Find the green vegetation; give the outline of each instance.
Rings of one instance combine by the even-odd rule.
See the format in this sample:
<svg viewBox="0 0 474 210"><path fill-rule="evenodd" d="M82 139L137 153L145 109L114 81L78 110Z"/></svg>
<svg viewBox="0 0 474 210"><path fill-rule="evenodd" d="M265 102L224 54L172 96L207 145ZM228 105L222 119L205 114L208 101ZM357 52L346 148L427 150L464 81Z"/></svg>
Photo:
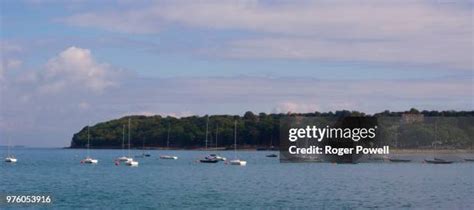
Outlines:
<svg viewBox="0 0 474 210"><path fill-rule="evenodd" d="M445 111L441 112L435 111L419 111L415 109L405 112L394 112L386 111L372 115L386 120L379 120L380 125L384 128L378 136L382 139L380 143L399 148L431 148L435 138L439 143L440 147L449 148L472 148L474 139L474 111ZM181 118L154 116L129 116L96 124L90 128L91 140L91 148L122 148L122 128L128 124L128 119L131 118L131 148L139 148L145 143L145 147L167 147L168 126L170 126L170 148L190 148L204 147L205 143L206 124L207 116L194 116ZM215 147L216 126L219 126L217 147L231 147L233 143L233 123L236 119L238 123L237 132L239 147L267 147L279 145L279 123L281 118L289 116L322 117L370 116L360 112L343 110L334 112L322 113L318 112L310 113L269 114L261 113L256 115L251 112L246 112L243 117L236 115L217 115L209 116L209 124L208 147ZM87 127L72 136L71 148L84 148L87 143ZM405 113L423 117L423 121L415 120L400 123ZM439 121L431 117L444 117ZM128 137L128 129L125 129L125 136Z"/></svg>

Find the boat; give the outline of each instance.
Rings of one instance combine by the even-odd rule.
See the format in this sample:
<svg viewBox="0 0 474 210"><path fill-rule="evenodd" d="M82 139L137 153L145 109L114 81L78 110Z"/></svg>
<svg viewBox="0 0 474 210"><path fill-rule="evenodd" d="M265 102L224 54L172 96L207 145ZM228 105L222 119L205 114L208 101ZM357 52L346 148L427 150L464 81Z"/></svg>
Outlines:
<svg viewBox="0 0 474 210"><path fill-rule="evenodd" d="M208 159L215 159L219 161L226 161L226 158L222 156L221 156L218 154L211 154L205 158ZM216 127L215 145L215 150L217 150L218 140L217 141L218 137L218 124Z"/></svg>
<svg viewBox="0 0 474 210"><path fill-rule="evenodd" d="M176 160L179 158L177 156L167 155L162 155L161 154L160 159L171 159Z"/></svg>
<svg viewBox="0 0 474 210"><path fill-rule="evenodd" d="M210 156L207 156L205 157L204 158L199 160L199 162L204 163L216 163L220 161ZM205 150L208 150L208 135L209 119L209 115L207 115L206 128L205 146Z"/></svg>
<svg viewBox="0 0 474 210"><path fill-rule="evenodd" d="M7 153L7 157L5 158L5 162L11 163L15 163L17 162L17 158L13 155L10 152L10 147L11 147L10 143L10 139L8 140Z"/></svg>
<svg viewBox="0 0 474 210"><path fill-rule="evenodd" d="M132 160L134 159L129 157L123 156L116 159L121 162L125 162L131 160Z"/></svg>
<svg viewBox="0 0 474 210"><path fill-rule="evenodd" d="M411 162L411 160L407 159L403 159L393 158L389 158L387 159L391 162L399 163L406 162Z"/></svg>
<svg viewBox="0 0 474 210"><path fill-rule="evenodd" d="M130 117L128 120L128 154L130 158L130 139L131 135L130 122ZM138 166L139 162L131 158L124 163L128 166Z"/></svg>
<svg viewBox="0 0 474 210"><path fill-rule="evenodd" d="M452 161L448 161L440 158L436 158L434 154L433 156L434 156L432 160L425 159L426 164L427 163L434 164L450 164L454 162ZM435 121L434 127L435 125L435 130L434 134L435 138L434 143L433 141L432 146L434 146L434 151L436 151L436 145L438 144L442 144L442 142L437 140L437 122Z"/></svg>
<svg viewBox="0 0 474 210"><path fill-rule="evenodd" d="M130 160L124 163L128 166L130 166L134 167L139 165L139 162L132 159L133 160Z"/></svg>
<svg viewBox="0 0 474 210"><path fill-rule="evenodd" d="M89 164L98 164L98 160L91 157L90 156L90 127L88 124L87 129L87 154L86 158L81 161L82 163Z"/></svg>
<svg viewBox="0 0 474 210"><path fill-rule="evenodd" d="M436 158L432 160L425 160L426 163L435 164L449 164L453 163L453 161L449 161L437 158Z"/></svg>
<svg viewBox="0 0 474 210"><path fill-rule="evenodd" d="M162 155L158 158L162 159L175 160L179 159L178 158L177 156L169 155ZM170 124L168 124L167 139L167 150L169 150L170 129Z"/></svg>
<svg viewBox="0 0 474 210"><path fill-rule="evenodd" d="M270 155L266 155L266 157L278 157L278 155L274 154L268 154Z"/></svg>
<svg viewBox="0 0 474 210"><path fill-rule="evenodd" d="M5 159L5 162L12 163L16 163L17 161L17 157L16 159L13 155L9 155L11 156L7 156Z"/></svg>
<svg viewBox="0 0 474 210"><path fill-rule="evenodd" d="M98 162L98 160L96 159L94 159L90 157L86 157L82 162L88 164L97 164Z"/></svg>
<svg viewBox="0 0 474 210"><path fill-rule="evenodd" d="M220 161L216 159L209 159L206 158L198 160L202 163L216 163Z"/></svg>
<svg viewBox="0 0 474 210"><path fill-rule="evenodd" d="M235 165L246 166L246 164L247 162L243 160L237 159L233 160L231 160L230 163L231 165Z"/></svg>
<svg viewBox="0 0 474 210"><path fill-rule="evenodd" d="M229 162L231 164L229 165L234 165L245 166L247 163L247 161L243 160L237 158L237 150L236 152L237 146L237 121L234 121L234 159Z"/></svg>
<svg viewBox="0 0 474 210"><path fill-rule="evenodd" d="M152 155L149 153L145 152L145 139L143 139L142 144L142 155L141 153L140 157L149 157Z"/></svg>
<svg viewBox="0 0 474 210"><path fill-rule="evenodd" d="M123 156L117 158L116 160L120 162L126 162L134 159L128 156L123 155ZM122 135L123 133L122 137L123 135L122 140L122 153L124 153L125 134L125 125L123 125L123 130Z"/></svg>
<svg viewBox="0 0 474 210"><path fill-rule="evenodd" d="M226 159L226 158L221 156L217 154L211 154L208 156L204 158L209 159L215 159L219 161L225 161Z"/></svg>
<svg viewBox="0 0 474 210"><path fill-rule="evenodd" d="M464 161L470 162L474 162L474 157L473 159L469 158L463 160L466 160Z"/></svg>

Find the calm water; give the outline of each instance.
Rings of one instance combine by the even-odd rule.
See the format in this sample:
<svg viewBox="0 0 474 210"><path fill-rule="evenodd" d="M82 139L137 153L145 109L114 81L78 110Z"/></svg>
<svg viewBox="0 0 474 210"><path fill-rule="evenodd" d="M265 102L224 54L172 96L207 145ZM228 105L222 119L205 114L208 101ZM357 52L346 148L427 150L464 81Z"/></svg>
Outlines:
<svg viewBox="0 0 474 210"><path fill-rule="evenodd" d="M393 164L387 163L364 163L352 165L321 163L279 163L278 158L268 158L264 156L271 152L239 152L240 157L248 161L248 165L244 167L226 165L222 162L217 164L201 164L194 161L207 153L202 151L150 151L152 157L138 159L141 165L136 168L114 165L113 159L122 154L120 150L91 150L91 155L99 160L98 166L79 164L85 154L85 150L41 149L24 149L14 151L19 160L17 164L2 163L0 169L0 193L29 194L38 194L50 193L53 198L53 207L64 208L84 207L95 208L128 208L132 207L175 208L191 207L196 208L214 207L263 208L281 207L312 208L459 208L470 209L474 208L474 164L466 163L457 163L449 165L436 165L416 163ZM157 158L160 154L170 154L179 156L179 160L161 160ZM222 156L233 157L233 152L219 152ZM131 152L139 155L139 150Z"/></svg>

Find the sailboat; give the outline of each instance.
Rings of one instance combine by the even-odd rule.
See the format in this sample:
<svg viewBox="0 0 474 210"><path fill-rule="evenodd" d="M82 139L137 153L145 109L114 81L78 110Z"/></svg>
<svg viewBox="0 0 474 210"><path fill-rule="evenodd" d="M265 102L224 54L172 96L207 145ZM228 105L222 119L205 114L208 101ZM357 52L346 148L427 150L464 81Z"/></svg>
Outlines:
<svg viewBox="0 0 474 210"><path fill-rule="evenodd" d="M125 133L125 125L121 126L123 127L122 132L122 153L124 153ZM118 158L116 159L121 162L125 162L130 160L134 160L133 159L124 155Z"/></svg>
<svg viewBox="0 0 474 210"><path fill-rule="evenodd" d="M207 156L203 159L198 160L202 163L216 163L220 161L221 160L216 159L214 155L214 157L210 155L208 156ZM208 133L209 119L209 115L207 115L206 131L205 144L205 150L209 149L208 148Z"/></svg>
<svg viewBox="0 0 474 210"><path fill-rule="evenodd" d="M231 166L232 165L236 165L245 166L247 163L248 162L237 158L237 150L236 152L237 144L237 121L234 121L234 157L235 159L230 161Z"/></svg>
<svg viewBox="0 0 474 210"><path fill-rule="evenodd" d="M209 115L207 115L206 131L205 144L205 148L207 151L208 147L208 135L209 121Z"/></svg>
<svg viewBox="0 0 474 210"><path fill-rule="evenodd" d="M449 161L439 158L433 157L433 160L429 160L425 159L426 164L427 163L434 164L449 164L453 163L453 161ZM441 144L443 142L437 141L437 124L435 121L435 131L434 135L435 137L435 141L431 144L434 145L434 150L436 153L436 146L437 144Z"/></svg>
<svg viewBox="0 0 474 210"><path fill-rule="evenodd" d="M17 159L14 155L10 154L10 147L11 147L10 143L10 139L8 140L7 153L7 157L5 158L5 162L14 163L18 162L17 161Z"/></svg>
<svg viewBox="0 0 474 210"><path fill-rule="evenodd" d="M82 163L91 164L97 164L99 160L91 158L90 155L90 127L88 124L87 129L87 154L86 158L81 161Z"/></svg>
<svg viewBox="0 0 474 210"><path fill-rule="evenodd" d="M226 159L226 158L221 156L217 154L211 154L205 158L210 159L215 159L219 161L225 161ZM215 144L215 148L217 151L217 146L218 132L218 128L219 128L217 124L216 129Z"/></svg>
<svg viewBox="0 0 474 210"><path fill-rule="evenodd" d="M140 155L134 156L140 158L146 157L150 157L151 155L150 153L146 153L145 150L145 139L143 139L142 144L142 154Z"/></svg>
<svg viewBox="0 0 474 210"><path fill-rule="evenodd" d="M272 132L271 139L271 143L270 150L274 150L273 141L273 134ZM271 154L266 155L266 157L273 157L271 158L275 157L277 157L279 156L273 153Z"/></svg>
<svg viewBox="0 0 474 210"><path fill-rule="evenodd" d="M177 156L169 155L162 155L161 154L160 159L171 159L175 160L179 158ZM169 150L169 145L170 129L170 124L168 124L167 139L167 150Z"/></svg>
<svg viewBox="0 0 474 210"><path fill-rule="evenodd" d="M131 134L130 125L130 117L128 120L128 157L132 157L130 155L130 132ZM138 166L139 163L131 158L124 163L128 166Z"/></svg>
<svg viewBox="0 0 474 210"><path fill-rule="evenodd" d="M388 159L390 162L397 163L402 163L411 162L411 160L409 159L405 159L393 157L388 157ZM399 147L399 143L398 139L399 135L398 136L398 131L395 131L395 142L396 140L395 144L398 149Z"/></svg>

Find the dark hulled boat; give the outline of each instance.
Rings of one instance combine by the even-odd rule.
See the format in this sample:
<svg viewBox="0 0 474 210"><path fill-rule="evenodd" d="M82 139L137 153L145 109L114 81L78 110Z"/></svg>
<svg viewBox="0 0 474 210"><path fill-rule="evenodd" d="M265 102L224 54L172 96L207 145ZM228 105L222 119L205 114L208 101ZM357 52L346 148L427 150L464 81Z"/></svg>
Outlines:
<svg viewBox="0 0 474 210"><path fill-rule="evenodd" d="M407 159L403 159L389 158L389 161L392 162L398 163L411 162L411 160Z"/></svg>
<svg viewBox="0 0 474 210"><path fill-rule="evenodd" d="M437 164L450 164L454 162L452 161L448 161L443 159L435 158L432 160L425 160L426 163Z"/></svg>
<svg viewBox="0 0 474 210"><path fill-rule="evenodd" d="M199 160L201 163L216 163L220 161L216 159L206 159L208 158Z"/></svg>

